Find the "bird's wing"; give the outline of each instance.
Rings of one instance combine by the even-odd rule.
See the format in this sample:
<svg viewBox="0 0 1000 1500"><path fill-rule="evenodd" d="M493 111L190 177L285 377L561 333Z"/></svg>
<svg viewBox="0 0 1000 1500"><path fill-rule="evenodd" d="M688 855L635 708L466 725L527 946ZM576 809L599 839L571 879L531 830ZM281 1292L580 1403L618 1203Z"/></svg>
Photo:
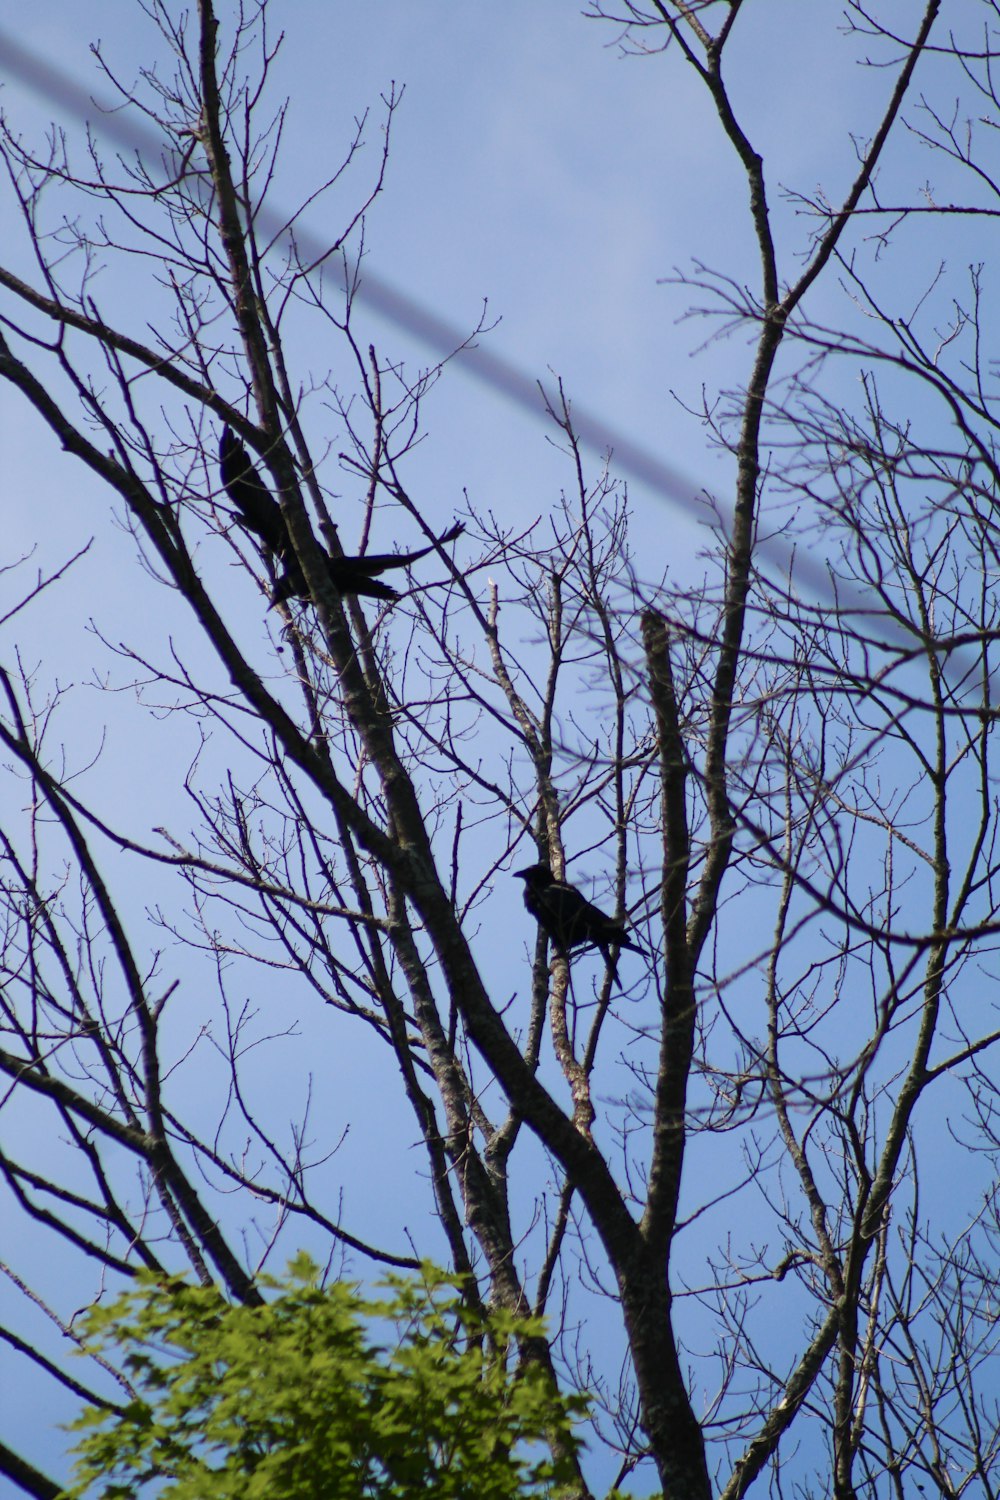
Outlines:
<svg viewBox="0 0 1000 1500"><path fill-rule="evenodd" d="M340 592L386 600L394 600L400 597L396 590L378 581L373 575L384 570L380 567L370 568L371 559L367 556L358 558L350 557L333 558L328 556L325 561L331 581Z"/></svg>
<svg viewBox="0 0 1000 1500"><path fill-rule="evenodd" d="M241 524L259 536L274 554L283 555L290 550L290 538L280 508L252 462L243 443L226 426L220 444L220 465L222 482L227 494L237 507Z"/></svg>
<svg viewBox="0 0 1000 1500"><path fill-rule="evenodd" d="M394 601L400 597L397 591L373 578L357 566L364 559L334 558L327 556L325 562L331 582L340 594L351 594L386 601ZM307 597L309 592L305 577L297 560L288 564L285 572L276 582L271 595L271 606L277 605L295 597Z"/></svg>
<svg viewBox="0 0 1000 1500"><path fill-rule="evenodd" d="M366 554L360 557L347 559L368 577L374 577L386 571L407 567L431 553L438 547L455 540L464 530L464 523L457 523L432 543L420 549L404 553Z"/></svg>
<svg viewBox="0 0 1000 1500"><path fill-rule="evenodd" d="M560 942L569 947L595 941L603 919L601 914L574 886L553 880L542 895L551 913L553 927Z"/></svg>

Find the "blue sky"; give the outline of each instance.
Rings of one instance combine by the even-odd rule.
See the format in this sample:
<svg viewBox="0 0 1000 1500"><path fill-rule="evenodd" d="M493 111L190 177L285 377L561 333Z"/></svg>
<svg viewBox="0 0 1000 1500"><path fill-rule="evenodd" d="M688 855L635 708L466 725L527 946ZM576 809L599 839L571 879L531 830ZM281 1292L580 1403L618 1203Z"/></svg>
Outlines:
<svg viewBox="0 0 1000 1500"><path fill-rule="evenodd" d="M339 162L354 120L370 108L367 151L336 202L340 213L377 158L381 93L404 84L384 193L367 218L368 265L382 278L462 329L474 328L485 300L497 327L483 341L532 376L561 375L569 395L627 438L643 444L690 479L671 499L634 480L632 535L639 576L699 577L707 539L694 498L702 488L728 499L732 464L709 445L703 425L685 410L745 381L751 350L742 333L708 343L705 320L682 317L698 294L663 282L699 261L754 287L759 269L746 218L746 186L697 78L676 59L621 57L611 26L582 19L577 4L513 0L497 5L436 0L299 0L280 12L288 34L274 69L273 98L292 97L274 205L293 205ZM735 32L729 63L736 109L766 164L785 278L796 275L811 225L781 200L783 184L840 199L857 163L852 138L870 133L887 88L885 72L858 68L832 44L841 6L828 0L769 0L764 21L749 6L746 27ZM12 555L41 543L38 560L53 565L93 537L93 548L48 612L35 609L21 648L45 662L45 674L80 683L121 669L88 628L92 615L111 644L137 627L140 639L161 640L167 625L179 650L197 650L189 625L166 599L150 617L141 602L142 575L120 588L133 554L131 541L108 523L106 497L4 390L0 417L8 509ZM540 422L463 375L460 361L448 367L423 410L428 436L408 471L415 496L442 525L469 501L523 525L552 510L573 476ZM190 724L173 734L103 693L78 694L73 747L82 762L103 747L96 794L144 832L165 821L161 791L167 773L199 749ZM337 1074L330 1129L359 1121L327 1173L332 1195L346 1181L349 1224L372 1239L391 1234L426 1202L421 1180L403 1174L389 1201L364 1192L373 1136L390 1148L403 1108L372 1090L365 1042ZM123 79L148 63L156 32L128 0L50 0L18 16L17 41L96 92L105 87L86 47L98 38ZM376 313L362 311L364 336L417 368L429 357L412 339ZM302 1060L289 1040L260 1062L274 1096L302 1087ZM26 132L38 131L54 110L10 83L0 101ZM920 146L905 137L885 164L887 182L921 180ZM940 246L929 229L924 250L906 261L917 294L944 248L965 257L965 242ZM809 307L820 320L846 315L835 281ZM529 939L516 890L500 894L519 945ZM179 1005L179 1038L198 1014L198 988L190 983ZM259 601L247 595L234 604L248 632L261 631ZM143 321L141 290L113 289L126 315ZM324 208L305 220L318 235L331 227ZM147 874L138 901L155 901L158 877ZM34 1398L26 1386L18 1397L27 1422ZM324 350L295 351L323 368ZM205 1077L214 1077L210 1047L203 1043Z"/></svg>
<svg viewBox="0 0 1000 1500"><path fill-rule="evenodd" d="M273 97L291 96L276 205L294 204L339 157L356 119L369 109L369 163L378 151L379 97L394 81L406 90L396 121L386 190L369 215L367 242L372 270L463 330L476 326L484 301L498 325L486 343L532 376L561 375L572 398L688 475L692 494L703 486L725 497L732 477L727 461L707 451L703 433L673 398L696 407L702 389L740 380L749 352L740 339L702 349L704 324L680 321L691 301L685 289L658 284L698 260L741 278L754 269L743 181L693 70L661 59L622 57L609 25L583 19L574 4L414 5L377 0L371 4L297 4L275 69ZM810 108L810 65L837 5L778 3L769 8L768 31L733 38L734 95L767 162L773 190L807 172L837 198L854 163L846 129L857 129L880 79L855 68L823 66L828 80L822 137L787 126ZM462 379L458 366L446 376L447 422L429 410L428 467L448 506L466 485L476 504L533 515L545 501L544 482L566 482L558 462L548 468L544 429ZM18 41L69 71L83 86L105 88L86 46L97 39L125 80L146 63L154 29L125 2L80 8L57 0L19 27ZM688 554L702 539L652 495L635 517L641 533ZM13 86L4 105L13 118L37 124L51 116L49 105L21 97ZM373 317L371 330L388 352L426 359L405 336ZM803 226L792 225L786 274L794 275ZM752 89L745 84L742 50L752 53ZM306 222L320 234L327 224L322 210ZM784 66L789 51L800 61L793 71ZM20 423L7 435L17 446Z"/></svg>

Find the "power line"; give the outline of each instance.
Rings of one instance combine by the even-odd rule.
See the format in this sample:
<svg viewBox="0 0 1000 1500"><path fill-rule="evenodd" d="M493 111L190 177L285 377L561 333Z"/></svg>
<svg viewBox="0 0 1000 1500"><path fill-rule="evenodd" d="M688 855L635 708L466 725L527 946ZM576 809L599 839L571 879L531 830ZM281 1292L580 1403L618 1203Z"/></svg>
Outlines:
<svg viewBox="0 0 1000 1500"><path fill-rule="evenodd" d="M549 421L543 383L503 356L480 346L463 348L469 333L364 267L355 296L373 312L406 333L438 359L451 358L459 348L455 369L476 379L537 420ZM0 64L21 86L98 131L109 140L129 150L162 153L165 143L147 123L103 102L49 62L42 59L0 30ZM644 445L634 441L574 400L571 404L574 432L585 447L602 455L612 452L615 469L647 486L656 497L689 515L703 487ZM831 588L827 571L803 551L794 555L795 581L820 598L830 600ZM758 550L785 576L789 572L794 552L779 536L763 539ZM263 206L256 219L269 235L281 237L289 218ZM307 260L325 249L307 228L298 228L297 241ZM720 513L726 516L730 508L720 502Z"/></svg>

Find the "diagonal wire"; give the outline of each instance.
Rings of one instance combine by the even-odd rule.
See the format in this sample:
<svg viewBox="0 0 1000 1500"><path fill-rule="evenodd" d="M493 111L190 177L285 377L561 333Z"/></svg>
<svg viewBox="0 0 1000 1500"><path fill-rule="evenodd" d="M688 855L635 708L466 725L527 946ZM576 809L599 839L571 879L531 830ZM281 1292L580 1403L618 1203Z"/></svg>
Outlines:
<svg viewBox="0 0 1000 1500"><path fill-rule="evenodd" d="M19 85L128 150L162 152L163 141L147 123L128 116L79 85L66 72L28 50L0 28L0 69ZM615 469L646 486L656 499L692 517L703 486L644 445L633 440L574 400L571 405L574 432L583 446L602 455L612 453ZM465 343L469 333L366 268L355 295L374 313L411 336L437 359L449 358ZM502 355L478 346L461 349L454 366L536 419L548 422L549 395L542 382ZM796 584L821 601L832 602L831 582L826 568L805 550L794 551L779 535L761 538L758 551L788 580L794 563ZM280 238L289 218L265 207L258 214L258 222L272 235ZM297 245L309 255L321 253L322 247L306 228L297 230ZM725 521L732 512L722 500L717 505Z"/></svg>

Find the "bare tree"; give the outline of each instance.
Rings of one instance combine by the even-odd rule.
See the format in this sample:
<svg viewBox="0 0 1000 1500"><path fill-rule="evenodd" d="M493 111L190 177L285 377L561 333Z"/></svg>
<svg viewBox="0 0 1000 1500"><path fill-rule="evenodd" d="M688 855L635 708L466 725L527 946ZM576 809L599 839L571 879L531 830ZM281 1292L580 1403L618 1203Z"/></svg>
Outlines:
<svg viewBox="0 0 1000 1500"><path fill-rule="evenodd" d="M35 272L5 270L0 373L112 495L146 569L121 584L142 591L155 624L107 647L142 711L196 729L199 749L166 802L174 825L146 839L98 795L60 727L70 707L17 647L65 583L57 571L28 583L4 619L2 745L27 795L2 837L4 1173L8 1199L44 1239L49 1278L11 1262L6 1274L72 1340L60 1266L107 1280L181 1263L251 1300L260 1267L303 1242L357 1271L447 1255L472 1297L548 1315L550 1334L519 1353L595 1394L594 1441L624 1477L651 1462L667 1496L997 1494L997 1003L996 685L997 407L984 339L989 289L981 268L959 286L936 267L905 308L897 268L918 266L921 224L1000 214L981 135L997 126L995 0L932 0L900 30L851 0L841 44L879 67L885 97L840 200L793 194L794 219L769 207L764 163L738 114L723 65L752 19L741 2L592 5L651 66L693 68L744 171L759 262L757 287L702 268L685 277L695 312L752 332L754 350L740 387L697 414L734 460L735 486L701 584L635 569L627 547L628 502L612 471L588 466L561 389L549 409L570 482L548 525L518 535L470 506L458 555L411 487L408 464L439 367L415 377L359 334L356 300L365 209L382 187L381 169L323 247L298 222L320 193L339 206L364 133L297 216L270 219L283 116L265 117L271 47L264 8L226 35L207 0L190 27L153 0L164 57L121 101L157 132L160 150L78 162L57 133L43 154L5 127L4 158ZM332 1115L269 1085L300 1028L317 1096L335 1089L338 1062L362 1036L375 1048L368 1093L406 1099L421 1144L430 1213L423 1240L389 1210L390 1235L367 1237L337 1195ZM541 931L524 972L498 950L517 866L540 861L572 881L581 855L602 877L585 892L640 937L645 953L570 958ZM234 505L215 460L222 424L236 432L277 503L308 594L266 607L281 560ZM339 592L326 559L364 549L386 506L401 546L433 545L398 606ZM907 128L935 153L948 182L948 206L908 185L887 203L878 176L890 142ZM10 1328L7 1343L71 1394L113 1401L120 1370L80 1375ZM142 338L119 326L102 267L139 277L149 304ZM822 599L775 562L774 532L827 558ZM342 548L331 505L336 484L363 494L362 543ZM302 366L303 319L337 342L335 368ZM0 1471L37 1496L59 1486L4 1448ZM412 1157L404 1130L396 1163L376 1165L386 1197ZM836 326L810 314L818 284L844 309ZM158 894L139 909L123 870L135 866ZM797 261L790 224L810 231Z"/></svg>

